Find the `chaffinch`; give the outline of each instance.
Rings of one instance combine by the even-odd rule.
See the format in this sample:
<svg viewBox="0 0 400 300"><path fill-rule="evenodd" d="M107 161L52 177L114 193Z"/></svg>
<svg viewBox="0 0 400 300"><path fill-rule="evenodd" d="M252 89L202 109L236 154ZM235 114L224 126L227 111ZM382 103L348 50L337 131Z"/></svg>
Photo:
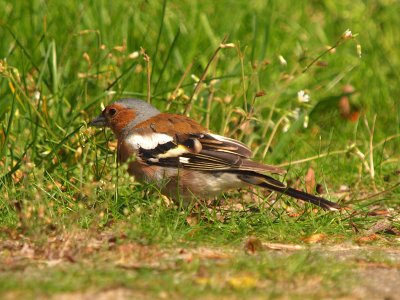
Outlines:
<svg viewBox="0 0 400 300"><path fill-rule="evenodd" d="M128 162L128 172L138 180L144 182L155 183L163 193L174 199L182 199L187 203L192 200L217 195L224 191L253 185L276 191L321 207L327 210L338 210L341 206L322 198L289 187L266 174L284 174L286 171L277 167L256 162L251 159L252 152L248 147L239 141L212 133L193 120L185 116L176 114L162 113L150 104L139 99L121 99L107 106L100 115L89 123L93 127L110 127L118 140L117 155L120 163ZM133 162L130 157L137 157Z"/></svg>

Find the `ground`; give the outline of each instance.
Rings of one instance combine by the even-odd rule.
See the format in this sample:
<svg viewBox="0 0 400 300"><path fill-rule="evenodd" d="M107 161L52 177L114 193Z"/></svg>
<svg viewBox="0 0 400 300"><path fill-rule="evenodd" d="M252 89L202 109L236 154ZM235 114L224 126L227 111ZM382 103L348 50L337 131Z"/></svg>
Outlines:
<svg viewBox="0 0 400 300"><path fill-rule="evenodd" d="M5 240L0 245L2 261L1 276L5 291L2 296L6 299L13 299L19 297L37 297L55 299L129 299L133 297L151 298L186 298L189 294L194 298L217 298L251 296L257 298L268 296L272 298L290 298L305 297L318 299L323 298L360 299L395 299L400 291L399 282L400 251L398 247L370 245L351 243L323 243L324 237L318 236L311 237L307 244L285 244L264 242L255 237L250 237L237 246L215 247L199 246L163 247L128 241L126 236L121 233L115 235L114 229L97 233L80 230L67 235L51 237L46 243L37 246L28 240Z"/></svg>
<svg viewBox="0 0 400 300"><path fill-rule="evenodd" d="M368 212L347 205L337 212L325 212L310 205L305 206L293 201L287 202L273 194L265 202L245 189L239 193L228 194L217 202L186 208L179 207L164 197L162 201L155 201L159 196L146 188L139 192L148 194L149 200L136 203L132 211L127 213L124 208L120 217L101 208L95 215L89 215L91 221L85 229L81 222L88 217L84 212L85 208L65 213L59 210L59 218L48 218L40 210L20 208L14 203L21 212L15 227L3 227L0 245L0 288L2 296L9 299L20 298L39 298L60 299L79 298L88 299L92 297L126 299L133 297L148 298L239 298L244 296L255 298L305 298L382 299L394 299L399 290L397 282L400 278L400 233L398 227L398 211L370 204ZM119 196L124 198L124 189ZM133 179L126 177L127 183Z"/></svg>

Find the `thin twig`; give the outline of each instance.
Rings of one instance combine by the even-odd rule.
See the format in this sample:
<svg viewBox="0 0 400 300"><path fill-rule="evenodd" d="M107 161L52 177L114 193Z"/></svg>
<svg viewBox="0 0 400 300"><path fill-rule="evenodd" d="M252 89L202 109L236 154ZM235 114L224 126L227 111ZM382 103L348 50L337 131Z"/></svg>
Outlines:
<svg viewBox="0 0 400 300"><path fill-rule="evenodd" d="M370 175L373 185L374 191L377 191L374 178L375 176L374 164L373 157L373 139L375 127L376 119L376 115L375 113L372 125L372 126L370 129L367 118L364 119L366 127L367 127L369 135L369 171Z"/></svg>
<svg viewBox="0 0 400 300"><path fill-rule="evenodd" d="M377 115L375 113L372 126L370 134L369 149L370 147L370 156L369 154L370 161L371 177L373 181L374 181L375 173L374 167L373 152L373 139ZM375 181L374 184L374 188L376 188L375 183Z"/></svg>
<svg viewBox="0 0 400 300"><path fill-rule="evenodd" d="M246 113L248 112L247 107L247 100L245 82L244 64L244 52L243 54L240 50L240 44L238 44L236 48L237 50L241 65L241 72L242 86L243 94L245 109Z"/></svg>
<svg viewBox="0 0 400 300"><path fill-rule="evenodd" d="M378 196L382 195L394 190L395 189L400 186L400 182L397 182L389 188L379 192L375 193L371 195L369 195L363 198L354 200L351 202L358 202L374 198Z"/></svg>
<svg viewBox="0 0 400 300"><path fill-rule="evenodd" d="M285 114L280 118L274 127L272 132L271 133L271 134L264 150L262 154L263 159L266 155L271 145L273 139L280 125L286 117L287 115ZM268 124L267 125L268 127Z"/></svg>
<svg viewBox="0 0 400 300"><path fill-rule="evenodd" d="M310 161L318 159L332 155L336 155L345 154L349 152L349 149L344 149L346 150L340 150L332 151L320 154L310 157L294 161L282 163L275 166L279 167L282 167L304 163Z"/></svg>
<svg viewBox="0 0 400 300"><path fill-rule="evenodd" d="M143 59L144 59L146 63L147 75L147 102L150 103L151 101L151 66L150 57L148 56L143 48L141 48L142 56L143 54Z"/></svg>
<svg viewBox="0 0 400 300"><path fill-rule="evenodd" d="M309 64L303 69L302 73L304 73L322 57L331 51L336 48L340 45L347 40L351 39L355 37L355 35L352 35L350 31L348 30L344 33L343 33L333 46L329 48L323 52L314 59L312 60L310 64Z"/></svg>
<svg viewBox="0 0 400 300"><path fill-rule="evenodd" d="M215 51L213 55L207 64L205 69L204 70L202 75L197 83L193 93L192 94L185 108L184 113L186 116L191 109L193 99L197 96L199 92L203 82L207 74L209 68L213 60L214 60L218 53L223 47L228 37L227 34L223 39L218 47Z"/></svg>
<svg viewBox="0 0 400 300"><path fill-rule="evenodd" d="M381 146L387 142L393 139L400 138L400 134L396 134L391 136L390 136L379 142L373 147L376 148Z"/></svg>
<svg viewBox="0 0 400 300"><path fill-rule="evenodd" d="M207 100L207 104L206 121L206 128L209 128L210 122L211 109L213 98L214 98L215 90L214 86L212 82L211 81L209 87L210 93ZM215 77L216 73L218 60L216 58L214 66L213 75L211 76Z"/></svg>
<svg viewBox="0 0 400 300"><path fill-rule="evenodd" d="M171 105L173 100L175 100L181 86L184 80L187 76L191 69L194 63L193 60L187 67L184 72L178 83L178 84L173 92L169 98L168 101L166 108L166 110L170 110L169 109Z"/></svg>
<svg viewBox="0 0 400 300"><path fill-rule="evenodd" d="M336 155L350 153L354 154L364 162L364 166L369 172L369 166L367 162L365 161L365 157L363 153L356 147L349 147L349 148L342 150L338 150L324 153L310 157L302 159L295 161L280 163L282 164L276 165L279 167L284 167L286 166L299 164L314 160L328 156L332 155ZM393 135L386 138L382 141L378 142L373 148L374 149L381 146L386 142L393 139L400 137L400 134L395 134L397 135Z"/></svg>
<svg viewBox="0 0 400 300"><path fill-rule="evenodd" d="M162 33L164 25L165 19L165 15L167 3L167 0L164 0L163 3L161 16L161 20L159 29L156 42L155 51L152 57L154 58L154 66L156 66L157 56L161 38ZM151 74L150 79L152 75L153 74Z"/></svg>

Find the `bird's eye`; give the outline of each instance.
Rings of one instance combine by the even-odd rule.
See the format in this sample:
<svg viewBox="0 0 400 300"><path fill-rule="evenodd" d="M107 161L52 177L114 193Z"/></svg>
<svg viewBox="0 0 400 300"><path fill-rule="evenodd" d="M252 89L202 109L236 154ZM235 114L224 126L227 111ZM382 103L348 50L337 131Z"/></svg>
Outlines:
<svg viewBox="0 0 400 300"><path fill-rule="evenodd" d="M109 112L108 112L110 116L114 116L116 114L117 110L113 108L109 109Z"/></svg>

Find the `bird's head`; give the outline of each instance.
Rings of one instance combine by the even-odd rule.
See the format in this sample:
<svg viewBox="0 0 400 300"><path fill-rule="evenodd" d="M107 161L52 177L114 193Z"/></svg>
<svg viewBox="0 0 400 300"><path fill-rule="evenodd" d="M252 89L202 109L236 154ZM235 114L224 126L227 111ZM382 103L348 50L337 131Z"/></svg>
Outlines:
<svg viewBox="0 0 400 300"><path fill-rule="evenodd" d="M115 135L119 137L126 131L134 127L138 124L160 113L157 109L148 103L144 101L137 99L120 99L106 107L99 116L92 120L89 124L89 126L102 127L107 127L111 128Z"/></svg>

